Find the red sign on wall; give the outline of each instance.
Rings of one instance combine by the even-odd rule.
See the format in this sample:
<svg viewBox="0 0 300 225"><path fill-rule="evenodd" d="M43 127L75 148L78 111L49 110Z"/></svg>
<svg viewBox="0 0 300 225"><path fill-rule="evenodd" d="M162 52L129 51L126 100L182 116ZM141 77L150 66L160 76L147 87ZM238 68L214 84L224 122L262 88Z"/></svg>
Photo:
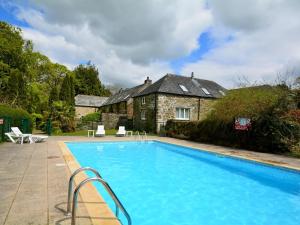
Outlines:
<svg viewBox="0 0 300 225"><path fill-rule="evenodd" d="M251 127L251 120L248 118L236 118L235 121L235 129L238 130L249 130Z"/></svg>

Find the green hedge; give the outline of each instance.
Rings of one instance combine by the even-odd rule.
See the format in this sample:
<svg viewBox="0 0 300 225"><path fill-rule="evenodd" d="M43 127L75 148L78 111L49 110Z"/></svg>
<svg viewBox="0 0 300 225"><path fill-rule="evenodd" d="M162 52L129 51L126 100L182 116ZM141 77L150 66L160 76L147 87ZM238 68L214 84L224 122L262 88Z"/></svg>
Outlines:
<svg viewBox="0 0 300 225"><path fill-rule="evenodd" d="M285 152L290 151L295 144L300 140L300 126L269 115L265 115L257 120L252 122L252 128L248 131L240 131L234 129L234 121L226 122L215 120L205 120L201 122L182 122L171 120L168 121L166 125L166 130L167 136L190 139L190 140L214 144L247 149L256 151L269 152Z"/></svg>
<svg viewBox="0 0 300 225"><path fill-rule="evenodd" d="M28 119L29 121L29 130L25 131L31 133L32 129L32 119L29 113L26 111L22 109L12 108L10 106L6 105L0 105L0 118L5 117L10 117L11 119L11 126L15 126L20 128L21 130L22 128L22 119Z"/></svg>
<svg viewBox="0 0 300 225"><path fill-rule="evenodd" d="M196 141L215 144L248 149L256 151L271 152L282 152L291 151L294 147L299 145L300 135L300 125L298 121L298 109L295 109L296 102L294 92L285 87L278 86L274 87L266 86L240 89L229 91L226 97L217 101L211 114L204 120L200 122L182 122L171 120L166 123L166 133L168 136L185 138ZM248 131L239 131L234 129L234 119L237 117L244 117L251 118L252 122L252 128Z"/></svg>
<svg viewBox="0 0 300 225"><path fill-rule="evenodd" d="M93 112L95 113L90 113L86 115L81 117L82 122L96 122L101 121L101 113L99 112Z"/></svg>

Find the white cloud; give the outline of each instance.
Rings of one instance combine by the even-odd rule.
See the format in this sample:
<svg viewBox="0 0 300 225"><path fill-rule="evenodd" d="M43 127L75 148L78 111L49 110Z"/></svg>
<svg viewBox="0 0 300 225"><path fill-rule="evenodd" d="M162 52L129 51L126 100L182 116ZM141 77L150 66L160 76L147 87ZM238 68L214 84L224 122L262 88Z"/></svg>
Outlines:
<svg viewBox="0 0 300 225"><path fill-rule="evenodd" d="M128 86L142 82L146 76L157 78L172 70L169 65L169 60L187 55L198 46L197 40L200 34L210 26L212 17L210 11L205 8L205 1L192 0L187 3L185 0L178 0L170 2L161 0L137 1L133 0L121 1L104 0L100 1L70 1L53 0L49 1L31 1L31 7L19 5L18 18L27 22L31 28L24 28L24 37L33 40L36 49L47 55L53 60L73 67L83 60L90 60L98 66L103 80L107 83L116 83Z"/></svg>
<svg viewBox="0 0 300 225"><path fill-rule="evenodd" d="M210 6L215 19L213 33L217 38L219 30L223 36L225 31L229 35L233 35L233 40L210 52L200 61L185 65L183 72L188 73L194 71L202 77L216 80L228 87L232 87L235 83L237 76L244 76L248 77L250 81L274 81L278 73L290 69L295 65L300 65L300 6L299 1L293 0L262 0L246 1L234 0L222 1L212 0Z"/></svg>
<svg viewBox="0 0 300 225"><path fill-rule="evenodd" d="M90 60L98 66L102 80L108 84L116 84L124 86L129 86L140 83L149 75L154 81L166 73L174 72L168 63L173 59L184 57L199 47L197 40L201 33L209 28L211 36L214 40L216 46L196 62L183 64L182 73L188 75L193 71L197 77L211 79L227 87L234 87L237 76L247 76L251 81L274 80L278 72L299 67L300 63L300 0L228 0L224 1L216 0L210 0L207 7L205 0L176 0L172 1L162 0L149 0L145 1L131 0L94 0L88 1L46 0L42 1L32 0L26 6L22 5L22 1L14 0L19 8L17 16L29 24L31 28L24 28L24 37L33 40L36 49L49 56L52 60L67 65L72 68L84 60ZM230 41L224 42L228 36L232 37Z"/></svg>

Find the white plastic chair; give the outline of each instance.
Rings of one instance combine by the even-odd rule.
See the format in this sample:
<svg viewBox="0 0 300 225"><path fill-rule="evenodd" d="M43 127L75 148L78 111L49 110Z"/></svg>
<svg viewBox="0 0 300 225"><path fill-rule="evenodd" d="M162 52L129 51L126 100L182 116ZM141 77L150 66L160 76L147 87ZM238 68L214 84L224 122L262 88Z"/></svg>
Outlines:
<svg viewBox="0 0 300 225"><path fill-rule="evenodd" d="M105 136L105 132L104 125L98 125L97 130L95 134L95 136Z"/></svg>
<svg viewBox="0 0 300 225"><path fill-rule="evenodd" d="M119 130L117 131L116 136L125 136L126 134L125 126L119 126Z"/></svg>

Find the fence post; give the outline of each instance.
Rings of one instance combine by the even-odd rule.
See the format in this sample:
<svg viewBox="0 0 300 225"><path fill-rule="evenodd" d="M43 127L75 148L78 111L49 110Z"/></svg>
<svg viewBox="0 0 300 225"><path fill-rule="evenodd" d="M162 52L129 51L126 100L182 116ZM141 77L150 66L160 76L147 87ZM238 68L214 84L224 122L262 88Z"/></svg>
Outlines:
<svg viewBox="0 0 300 225"><path fill-rule="evenodd" d="M29 119L27 118L23 118L21 121L21 131L24 133L28 133L26 134L31 133L30 130L29 123Z"/></svg>
<svg viewBox="0 0 300 225"><path fill-rule="evenodd" d="M47 118L46 129L46 133L50 136L51 136L52 130L52 122L50 118L48 120Z"/></svg>
<svg viewBox="0 0 300 225"><path fill-rule="evenodd" d="M0 118L0 142L6 140L5 133L7 132L11 132L11 126L12 118L7 116L2 116L4 117Z"/></svg>
<svg viewBox="0 0 300 225"><path fill-rule="evenodd" d="M0 118L0 142L3 142L5 137L4 136L4 132L5 134L4 129L4 118Z"/></svg>

